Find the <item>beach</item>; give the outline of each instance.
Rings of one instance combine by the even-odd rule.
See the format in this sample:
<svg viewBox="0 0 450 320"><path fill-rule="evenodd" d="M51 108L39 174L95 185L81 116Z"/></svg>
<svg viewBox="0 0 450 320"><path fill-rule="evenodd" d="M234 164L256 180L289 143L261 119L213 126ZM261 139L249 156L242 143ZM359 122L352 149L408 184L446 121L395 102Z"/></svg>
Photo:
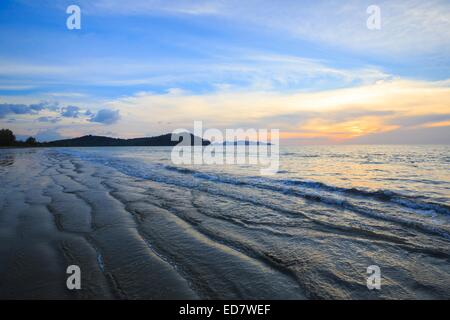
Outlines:
<svg viewBox="0 0 450 320"><path fill-rule="evenodd" d="M235 177L223 171L212 177L192 169L155 164L156 160L144 161L140 155L147 152L159 157L160 153L138 149L124 158L101 148L87 148L83 151L68 149L1 149L0 167L0 299L415 299L450 298L450 245L447 202L434 199L420 199L346 189L297 180L283 186L273 179L262 180L258 177ZM366 268L371 265L378 265L382 272L382 290L368 290ZM66 285L68 265L78 265L81 271L81 290L68 290ZM444 192L449 185L444 182Z"/></svg>

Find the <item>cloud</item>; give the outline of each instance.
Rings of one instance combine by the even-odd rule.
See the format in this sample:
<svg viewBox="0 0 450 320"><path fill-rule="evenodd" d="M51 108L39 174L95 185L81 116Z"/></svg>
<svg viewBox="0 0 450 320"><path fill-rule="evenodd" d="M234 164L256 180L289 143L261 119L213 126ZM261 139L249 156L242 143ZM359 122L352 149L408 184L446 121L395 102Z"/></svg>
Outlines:
<svg viewBox="0 0 450 320"><path fill-rule="evenodd" d="M446 121L450 121L450 113L446 113L448 114L431 114L427 115L411 116L401 117L394 119L390 122L393 124L397 124L406 127L413 127L436 123L441 123Z"/></svg>
<svg viewBox="0 0 450 320"><path fill-rule="evenodd" d="M69 118L77 118L80 112L80 108L76 106L68 106L61 109L61 116Z"/></svg>
<svg viewBox="0 0 450 320"><path fill-rule="evenodd" d="M84 123L92 117L92 112L83 110L79 107L71 105L60 107L58 103L54 102L40 102L38 103L31 103L27 104L23 103L6 103L0 104L0 119L5 118L9 119L12 115L16 115L15 120L16 123L30 123L30 121L34 121L35 126L37 123L46 124L53 124L60 122L67 124L68 120L66 119L77 119L75 122L72 120L71 124L80 124Z"/></svg>
<svg viewBox="0 0 450 320"><path fill-rule="evenodd" d="M11 91L16 91L29 90L35 88L35 86L31 85L13 85L4 84L0 85L0 90Z"/></svg>
<svg viewBox="0 0 450 320"><path fill-rule="evenodd" d="M279 128L286 139L300 138L305 139L324 138L331 142L344 141L371 134L386 132L408 127L415 123L424 123L445 126L446 115L450 113L450 88L447 82L434 82L393 79L385 81L349 88L309 92L236 91L228 90L205 94L198 94L186 92L170 92L162 94L150 93L143 93L109 102L108 107L122 111L123 121L134 131L146 129L157 114L157 120L163 123L172 122L172 126L189 127L194 120L202 120L205 127L224 128L246 127L261 128ZM119 132L131 132L123 128L114 128Z"/></svg>
<svg viewBox="0 0 450 320"><path fill-rule="evenodd" d="M228 49L227 55L215 56L205 59L194 59L187 57L180 57L169 62L160 61L157 65L146 61L136 61L131 63L125 59L116 59L108 61L100 61L94 58L86 58L71 69L65 65L34 65L15 60L0 62L0 75L7 78L13 77L28 81L32 78L35 85L48 85L49 81L53 83L77 85L82 81L85 85L95 86L122 87L151 86L183 86L201 83L203 88L231 88L236 87L253 89L258 88L284 90L291 90L297 88L304 90L319 86L324 87L339 87L364 83L371 83L393 77L380 68L368 65L345 68L341 67L333 67L330 63L317 59L306 58L301 56L276 54L259 51L239 49ZM111 68L112 63L116 68Z"/></svg>
<svg viewBox="0 0 450 320"><path fill-rule="evenodd" d="M31 111L28 106L21 104L9 104L3 103L5 104L0 104L0 118L4 118L7 114L25 114L30 112Z"/></svg>
<svg viewBox="0 0 450 320"><path fill-rule="evenodd" d="M302 39L364 53L376 53L380 55L404 55L415 56L430 53L448 52L450 48L450 21L448 17L450 13L450 3L445 0L432 0L424 2L419 0L397 1L381 0L375 1L351 1L318 1L313 4L302 3L297 1L289 1L281 6L275 1L266 6L261 6L251 13L250 8L245 9L242 17L256 24L264 24L276 29L285 31ZM366 8L374 3L381 8L381 30L369 30L366 26L367 17Z"/></svg>
<svg viewBox="0 0 450 320"><path fill-rule="evenodd" d="M391 131L371 134L364 136L358 137L352 140L347 141L347 143L358 144L446 144L450 144L450 124L446 125L448 126L431 128L403 128Z"/></svg>
<svg viewBox="0 0 450 320"><path fill-rule="evenodd" d="M211 15L231 21L236 25L253 26L260 26L267 30L272 30L313 42L325 44L363 52L368 50L382 54L402 54L415 55L433 52L438 53L444 50L448 53L450 46L450 3L446 0L407 0L401 1L379 0L375 2L367 0L357 0L341 1L335 0L313 1L286 0L281 3L276 0L250 0L246 1L234 0L222 1L200 0L175 0L171 1L157 0L152 1L140 0L132 0L125 2L118 0L106 0L94 1L82 0L82 4L88 14L99 15L183 15L190 16ZM381 30L370 30L365 26L368 15L365 9L374 4L381 8Z"/></svg>
<svg viewBox="0 0 450 320"><path fill-rule="evenodd" d="M41 142L51 141L63 139L68 137L66 137L61 135L56 128L52 128L48 129L44 129L37 132L35 136L36 139Z"/></svg>
<svg viewBox="0 0 450 320"><path fill-rule="evenodd" d="M182 15L191 15L195 16L204 15L218 15L223 7L222 1L200 0L167 1L163 0L141 1L143 0L131 0L128 6L124 6L120 1L110 0L100 0L93 2L91 1L81 0L82 6L84 9L85 7L88 14L108 14L131 15L167 14Z"/></svg>
<svg viewBox="0 0 450 320"><path fill-rule="evenodd" d="M50 123L55 123L61 121L61 119L56 117L50 117L45 116L37 118L38 123L39 122Z"/></svg>
<svg viewBox="0 0 450 320"><path fill-rule="evenodd" d="M91 114L85 109L78 111L78 121L67 122L64 117L61 118L60 131L69 136L97 133L103 127L94 125L97 123L109 125L118 137L131 137L168 132L178 128L190 128L195 120L202 120L205 128L279 128L285 141L343 143L370 136L391 139L388 131L403 137L407 129L422 129L428 132L427 136L440 132L437 128L450 126L450 81L417 81L394 78L369 84L362 84L356 87L310 92L285 92L258 90L243 90L233 87L206 93L197 93L175 88L164 93L140 92L134 95L104 102L105 108ZM61 113L46 112L36 124L51 125ZM30 117L18 117L14 126L22 133L30 127ZM20 105L14 109L18 113L30 110ZM436 137L436 141L450 140L446 137Z"/></svg>
<svg viewBox="0 0 450 320"><path fill-rule="evenodd" d="M45 109L53 111L57 108L57 103L42 102L40 103L27 105L25 104L16 104L4 103L0 104L0 118L4 118L6 115L11 114L21 115L28 114L35 114Z"/></svg>
<svg viewBox="0 0 450 320"><path fill-rule="evenodd" d="M31 110L37 111L48 110L53 111L57 111L59 108L59 104L56 102L39 102L41 103L34 104L30 104L29 106Z"/></svg>
<svg viewBox="0 0 450 320"><path fill-rule="evenodd" d="M120 118L119 110L101 109L96 114L91 117L90 121L104 124L108 125L116 123Z"/></svg>

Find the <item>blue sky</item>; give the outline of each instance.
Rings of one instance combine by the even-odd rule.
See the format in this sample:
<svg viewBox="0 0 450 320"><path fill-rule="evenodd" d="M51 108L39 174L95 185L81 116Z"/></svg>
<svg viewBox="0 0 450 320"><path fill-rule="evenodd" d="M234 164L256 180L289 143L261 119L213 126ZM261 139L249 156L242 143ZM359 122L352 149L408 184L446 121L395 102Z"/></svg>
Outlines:
<svg viewBox="0 0 450 320"><path fill-rule="evenodd" d="M37 135L40 140L91 133L128 137L162 133L181 127L189 127L194 120L204 120L207 126L222 128L239 125L245 127L278 127L290 142L307 143L330 143L348 141L391 142L416 130L427 130L431 142L442 142L442 132L448 133L450 61L450 5L448 1L335 1L227 1L223 0L147 1L140 0L56 1L3 0L0 5L0 126L11 128L20 135ZM73 3L81 8L81 30L67 30L66 25L66 8ZM381 8L382 30L370 30L366 27L367 7L375 3ZM424 120L411 126L405 119L411 117ZM37 110L31 105L44 104L50 106ZM389 141L384 140L388 131Z"/></svg>

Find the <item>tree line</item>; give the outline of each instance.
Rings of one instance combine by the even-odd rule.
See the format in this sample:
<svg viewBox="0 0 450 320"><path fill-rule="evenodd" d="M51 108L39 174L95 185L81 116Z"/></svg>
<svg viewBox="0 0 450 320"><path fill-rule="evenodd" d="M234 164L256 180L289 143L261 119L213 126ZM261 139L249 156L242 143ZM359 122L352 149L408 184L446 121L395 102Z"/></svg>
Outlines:
<svg viewBox="0 0 450 320"><path fill-rule="evenodd" d="M34 137L29 137L24 141L16 140L16 137L12 131L8 129L0 129L0 147L29 147L38 146L39 144Z"/></svg>

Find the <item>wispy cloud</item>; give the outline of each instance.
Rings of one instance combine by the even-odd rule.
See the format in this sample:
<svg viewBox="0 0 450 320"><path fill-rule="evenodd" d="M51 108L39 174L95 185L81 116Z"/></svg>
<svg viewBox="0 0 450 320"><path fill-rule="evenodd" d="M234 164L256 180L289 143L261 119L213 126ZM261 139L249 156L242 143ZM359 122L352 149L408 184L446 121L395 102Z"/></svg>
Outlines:
<svg viewBox="0 0 450 320"><path fill-rule="evenodd" d="M120 1L113 0L113 1L104 0L92 1L87 1L81 0L81 4L87 9L88 13L97 14L142 15L171 14L200 15L219 15L224 8L224 2L220 0L218 1L211 0L207 1L203 0L166 1L162 0L152 0L148 1L134 0L128 1L127 5Z"/></svg>
<svg viewBox="0 0 450 320"><path fill-rule="evenodd" d="M374 82L392 77L378 67L368 65L362 67L340 68L329 66L326 61L288 55L278 55L262 52L246 51L242 50L227 58L204 61L180 60L156 64L147 62L111 61L101 61L85 59L82 63L73 66L32 64L10 61L6 63L0 63L0 76L7 78L15 78L18 83L22 80L28 82L32 79L35 86L46 86L60 84L76 86L83 85L106 86L114 87L121 86L128 86L132 87L148 85L183 86L194 84L206 84L218 86L238 86L243 89L263 87L266 89L289 90L301 88L305 90L316 88L319 81L322 86L335 87ZM81 94L68 94L60 93L52 93L53 96L74 98L86 96Z"/></svg>
<svg viewBox="0 0 450 320"><path fill-rule="evenodd" d="M185 92L171 92L164 94L142 93L138 95L113 101L109 104L110 108L119 109L124 114L123 121L132 125L134 129L147 127L152 120L151 115L157 114L160 121L187 126L194 120L203 120L209 126L222 128L233 127L239 124L249 127L260 126L281 128L284 138L303 137L325 137L331 141L347 140L364 135L395 130L410 125L406 119L414 119L418 124L425 123L442 122L444 115L450 114L450 88L431 82L409 81L397 79L350 88L313 92L294 93L254 92L217 92L212 94L198 95Z"/></svg>
<svg viewBox="0 0 450 320"><path fill-rule="evenodd" d="M381 54L397 54L404 53L415 54L435 52L445 49L447 53L450 47L450 3L445 0L436 0L422 1L418 0L398 1L380 0L375 2L366 0L334 1L307 1L289 0L281 2L273 0L255 0L241 1L235 0L161 1L132 0L125 2L117 0L81 1L90 14L143 15L184 14L189 15L212 15L233 21L242 25L255 25L265 29L269 28L311 41L323 43L359 51L369 50ZM376 3L381 9L382 17L382 28L379 32L366 29L366 21L368 17L366 10L368 6Z"/></svg>
<svg viewBox="0 0 450 320"><path fill-rule="evenodd" d="M38 123L39 122L50 123L56 123L62 120L60 119L62 118L56 117L52 117L45 116L37 118Z"/></svg>
<svg viewBox="0 0 450 320"><path fill-rule="evenodd" d="M0 90L9 91L20 91L29 90L35 88L35 86L33 85L15 85L1 84L0 86Z"/></svg>
<svg viewBox="0 0 450 320"><path fill-rule="evenodd" d="M120 115L119 110L101 109L94 115L90 118L90 121L109 125L113 124L119 121L120 117Z"/></svg>

